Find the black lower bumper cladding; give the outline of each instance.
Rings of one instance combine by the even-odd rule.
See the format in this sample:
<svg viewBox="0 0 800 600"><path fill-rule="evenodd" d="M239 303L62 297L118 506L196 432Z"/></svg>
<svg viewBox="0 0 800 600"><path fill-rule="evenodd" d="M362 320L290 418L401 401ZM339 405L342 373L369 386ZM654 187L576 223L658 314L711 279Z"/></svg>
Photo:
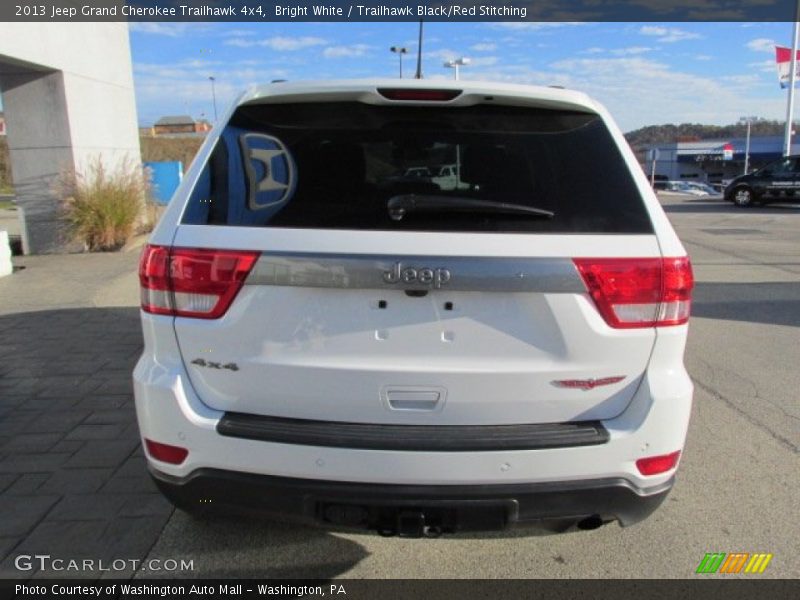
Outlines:
<svg viewBox="0 0 800 600"><path fill-rule="evenodd" d="M529 450L552 448L575 447L605 444L609 438L608 432L599 421L534 424L494 425L410 425L359 423L297 419L227 412L218 423L217 432L222 436L280 443L358 449L406 451L445 451L449 452L472 451Z"/></svg>
<svg viewBox="0 0 800 600"><path fill-rule="evenodd" d="M185 478L172 477L151 468L151 473L163 494L178 507L194 513L212 512L256 514L331 527L349 527L375 530L388 535L398 534L410 537L467 531L499 530L520 525L539 525L547 529L562 528L565 523L593 523L598 525L615 519L625 526L643 520L661 504L672 486L673 480L654 488L641 490L622 478L570 482L476 485L395 485L288 478L213 469L198 469Z"/></svg>

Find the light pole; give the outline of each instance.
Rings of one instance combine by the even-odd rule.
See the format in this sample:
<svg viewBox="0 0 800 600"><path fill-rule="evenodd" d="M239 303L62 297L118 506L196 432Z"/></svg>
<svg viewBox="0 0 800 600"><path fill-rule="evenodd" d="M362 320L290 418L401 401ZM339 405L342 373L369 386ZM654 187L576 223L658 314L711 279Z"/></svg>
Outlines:
<svg viewBox="0 0 800 600"><path fill-rule="evenodd" d="M783 155L788 156L791 154L794 112L794 99L796 78L798 45L798 37L800 37L800 0L797 0L795 15L795 21L793 24L793 39L790 63L790 72L786 120L784 136L784 146Z"/></svg>
<svg viewBox="0 0 800 600"><path fill-rule="evenodd" d="M746 122L747 127L746 130L745 161L744 162L744 170L743 174L747 174L749 170L749 154L750 150L751 130L751 123L759 118L757 117L747 116L749 117L741 117L739 122Z"/></svg>
<svg viewBox="0 0 800 600"><path fill-rule="evenodd" d="M423 20L420 18L419 25L418 50L417 55L417 63L416 68L415 79L423 79L422 66L423 37Z"/></svg>
<svg viewBox="0 0 800 600"><path fill-rule="evenodd" d="M471 61L469 58L464 57L460 57L460 58L444 62L444 66L450 68L454 68L455 71L454 76L454 80L459 80L459 67L469 65Z"/></svg>
<svg viewBox="0 0 800 600"><path fill-rule="evenodd" d="M215 91L215 76L209 76L209 81L211 82L212 98L214 113L214 120L216 124L218 118Z"/></svg>
<svg viewBox="0 0 800 600"><path fill-rule="evenodd" d="M403 76L403 55L408 53L408 49L404 47L393 46L390 48L390 52L398 54L399 58L399 76L402 80Z"/></svg>

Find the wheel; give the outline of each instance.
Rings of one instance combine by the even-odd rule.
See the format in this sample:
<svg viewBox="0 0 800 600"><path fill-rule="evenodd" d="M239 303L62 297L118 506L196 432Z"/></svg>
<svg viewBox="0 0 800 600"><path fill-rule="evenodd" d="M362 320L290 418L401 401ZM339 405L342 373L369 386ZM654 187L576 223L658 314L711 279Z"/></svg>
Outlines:
<svg viewBox="0 0 800 600"><path fill-rule="evenodd" d="M746 207L751 206L755 203L752 191L749 187L743 186L742 187L736 188L733 193L733 200L734 204L740 207Z"/></svg>

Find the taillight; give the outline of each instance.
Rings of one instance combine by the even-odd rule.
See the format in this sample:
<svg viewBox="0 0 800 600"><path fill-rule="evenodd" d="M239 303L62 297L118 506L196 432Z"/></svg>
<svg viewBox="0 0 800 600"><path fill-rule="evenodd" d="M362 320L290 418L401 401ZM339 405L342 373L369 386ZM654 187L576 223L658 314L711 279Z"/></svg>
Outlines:
<svg viewBox="0 0 800 600"><path fill-rule="evenodd" d="M681 452L677 451L669 454L642 458L636 461L636 465L641 474L647 476L655 475L666 472L672 469L677 465Z"/></svg>
<svg viewBox="0 0 800 600"><path fill-rule="evenodd" d="M390 89L382 88L377 90L379 94L388 99L400 101L448 101L453 99L460 95L462 91L458 90L422 89Z"/></svg>
<svg viewBox="0 0 800 600"><path fill-rule="evenodd" d="M173 314L171 296L169 286L169 247L146 245L143 250L140 258L139 267L141 306L144 311L158 314Z"/></svg>
<svg viewBox="0 0 800 600"><path fill-rule="evenodd" d="M153 458L162 462L178 465L184 462L189 452L186 448L175 446L153 441L145 438L144 440L147 453Z"/></svg>
<svg viewBox="0 0 800 600"><path fill-rule="evenodd" d="M629 328L679 325L687 322L690 314L691 294L694 282L689 257L672 258L582 258L573 260L599 312L610 326L616 328Z"/></svg>
<svg viewBox="0 0 800 600"><path fill-rule="evenodd" d="M140 261L139 274L141 289L141 306L146 312L187 317L215 319L225 314L259 256L258 252L203 249L173 248L149 245L144 248Z"/></svg>

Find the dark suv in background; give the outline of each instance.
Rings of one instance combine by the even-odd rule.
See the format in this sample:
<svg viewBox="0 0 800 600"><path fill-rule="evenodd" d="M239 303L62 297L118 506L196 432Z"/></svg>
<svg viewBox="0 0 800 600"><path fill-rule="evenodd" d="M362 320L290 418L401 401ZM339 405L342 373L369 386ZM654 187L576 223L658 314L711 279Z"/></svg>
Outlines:
<svg viewBox="0 0 800 600"><path fill-rule="evenodd" d="M733 179L726 188L724 194L725 199L738 206L745 207L757 204L785 202L800 202L800 156L796 155L782 158L756 171Z"/></svg>

